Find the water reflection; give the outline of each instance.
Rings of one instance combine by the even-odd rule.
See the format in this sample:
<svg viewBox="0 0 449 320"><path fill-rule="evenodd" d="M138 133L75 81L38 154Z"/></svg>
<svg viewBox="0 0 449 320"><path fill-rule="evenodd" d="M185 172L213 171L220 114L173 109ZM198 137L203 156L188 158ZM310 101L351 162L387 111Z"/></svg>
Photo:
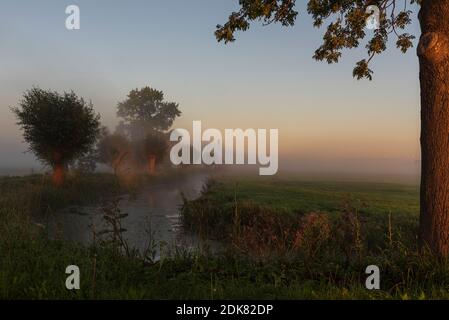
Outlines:
<svg viewBox="0 0 449 320"><path fill-rule="evenodd" d="M143 251L147 248L151 236L157 245L156 256L160 255L159 244L164 244L167 251L180 246L187 249L198 248L201 244L198 238L182 231L179 209L182 203L182 194L188 199L193 199L199 196L203 187L207 180L207 174L197 173L191 175L154 183L145 187L136 195L124 196L118 205L122 213L130 214L122 222L123 227L128 230L123 234L129 246ZM79 242L86 245L93 241L92 225L97 232L105 227L100 203L96 206L69 207L48 218L47 225L50 231L51 236L59 235L68 240Z"/></svg>

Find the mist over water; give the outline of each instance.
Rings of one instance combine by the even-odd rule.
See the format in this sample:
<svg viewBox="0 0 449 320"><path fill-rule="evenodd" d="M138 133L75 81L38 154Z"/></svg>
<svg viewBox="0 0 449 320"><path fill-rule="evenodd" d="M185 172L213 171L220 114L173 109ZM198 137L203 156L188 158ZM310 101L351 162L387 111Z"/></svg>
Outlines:
<svg viewBox="0 0 449 320"><path fill-rule="evenodd" d="M418 181L420 173L420 161L412 159L385 159L355 158L341 159L285 156L281 156L280 160L278 176L282 176L288 173L292 173L307 176L318 176L331 178L339 180L347 178L353 178L358 177L375 181L382 180L387 177L393 182L412 181ZM0 166L0 176L22 176L34 173L42 173L49 169L34 161L30 161L30 165L25 165L15 166L11 164ZM252 166L245 165L241 166L220 166L225 172L240 171L244 171L248 174L254 175L258 175L258 166ZM110 172L110 169L103 165L99 165L96 171L105 172ZM394 181L396 176L398 181Z"/></svg>
<svg viewBox="0 0 449 320"><path fill-rule="evenodd" d="M195 173L188 175L184 175L159 182L150 183L133 195L125 195L119 203L120 213L129 215L121 222L126 231L124 237L131 248L135 248L142 252L146 249L150 241L156 245L156 259L161 253L161 244L163 244L162 250L172 250L178 246L188 249L197 249L201 243L197 237L183 231L180 219L180 207L183 202L183 196L190 201L199 196L208 178L208 173ZM47 227L51 237L61 237L65 239L88 245L94 240L93 231L99 232L107 227L102 217L104 213L101 208L104 204L100 203L93 206L73 206L42 218L41 222Z"/></svg>

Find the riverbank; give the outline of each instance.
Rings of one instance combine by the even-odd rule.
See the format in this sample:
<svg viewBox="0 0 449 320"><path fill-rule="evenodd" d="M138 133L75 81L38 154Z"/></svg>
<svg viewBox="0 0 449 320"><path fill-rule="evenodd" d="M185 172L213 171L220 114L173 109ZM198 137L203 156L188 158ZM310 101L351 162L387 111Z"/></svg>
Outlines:
<svg viewBox="0 0 449 320"><path fill-rule="evenodd" d="M184 210L192 210L190 214L202 217L202 223L196 224L198 234L212 236L227 241L229 249L218 255L209 253L180 250L157 261L145 253L131 250L125 253L121 243L101 242L86 246L59 239L50 240L41 226L31 219L31 214L36 210L56 209L70 204L88 203L95 198L110 196L113 176L85 176L83 181L72 181L59 191L46 184L41 190L42 176L0 179L2 190L0 216L0 298L7 299L392 299L449 298L449 267L447 261L440 261L428 253L420 253L414 244L417 199L416 190L399 185L385 184L344 185L331 183L313 183L262 180L252 181L241 177L237 180L222 179L208 185L199 199L185 202ZM379 265L381 272L381 290L370 291L365 288L365 267L371 264ZM76 264L81 271L81 290L70 291L65 288L66 266ZM346 201L346 212L339 206L346 193L355 203ZM210 225L218 215L218 211L222 213L219 228ZM284 237L280 237L279 230L287 231ZM292 242L293 235L298 237L296 242ZM207 228L207 233L197 228ZM345 219L338 219L340 212ZM367 207L360 206L365 202Z"/></svg>

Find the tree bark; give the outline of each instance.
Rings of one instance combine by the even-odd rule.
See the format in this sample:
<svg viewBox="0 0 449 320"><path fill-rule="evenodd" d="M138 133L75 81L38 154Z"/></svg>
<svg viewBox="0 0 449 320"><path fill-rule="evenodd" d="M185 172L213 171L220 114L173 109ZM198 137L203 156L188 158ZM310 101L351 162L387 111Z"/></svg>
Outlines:
<svg viewBox="0 0 449 320"><path fill-rule="evenodd" d="M58 187L62 186L64 179L64 166L58 164L53 167L53 171L52 180L54 185Z"/></svg>
<svg viewBox="0 0 449 320"><path fill-rule="evenodd" d="M148 168L150 176L155 174L156 160L156 156L154 155L149 155L148 160Z"/></svg>
<svg viewBox="0 0 449 320"><path fill-rule="evenodd" d="M419 43L417 52L419 57L420 69L421 103L421 198L420 221L420 245L429 247L434 253L446 257L449 253L449 38L449 0L423 0L419 15L422 34Z"/></svg>

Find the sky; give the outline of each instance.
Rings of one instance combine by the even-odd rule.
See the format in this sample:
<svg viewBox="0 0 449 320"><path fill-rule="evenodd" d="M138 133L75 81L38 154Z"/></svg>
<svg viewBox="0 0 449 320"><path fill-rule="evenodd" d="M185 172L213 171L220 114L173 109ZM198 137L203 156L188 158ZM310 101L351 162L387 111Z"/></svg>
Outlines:
<svg viewBox="0 0 449 320"><path fill-rule="evenodd" d="M324 29L313 28L311 19L305 11L305 1L298 1L299 15L295 27L286 28L278 25L262 26L256 22L246 33L237 33L237 42L226 45L217 42L213 33L217 24L224 23L228 15L237 8L238 0L78 0L2 0L0 12L0 158L0 167L39 167L32 154L24 153L27 149L10 108L17 105L24 91L34 86L60 91L74 90L78 95L92 101L104 124L112 129L117 125L116 108L118 102L124 100L131 89L150 86L164 91L166 100L178 102L182 114L173 127L191 129L193 120L201 120L204 128L279 128L280 170L358 172L412 174L418 172L419 156L419 68L415 48L403 55L391 42L388 50L373 61L374 81L357 81L351 77L355 62L366 57L364 48L344 52L341 63L330 65L312 59L314 51L321 43ZM65 7L78 4L81 12L81 29L69 31L65 27ZM416 19L416 8L412 7L414 24L408 30L419 38L420 31Z"/></svg>

